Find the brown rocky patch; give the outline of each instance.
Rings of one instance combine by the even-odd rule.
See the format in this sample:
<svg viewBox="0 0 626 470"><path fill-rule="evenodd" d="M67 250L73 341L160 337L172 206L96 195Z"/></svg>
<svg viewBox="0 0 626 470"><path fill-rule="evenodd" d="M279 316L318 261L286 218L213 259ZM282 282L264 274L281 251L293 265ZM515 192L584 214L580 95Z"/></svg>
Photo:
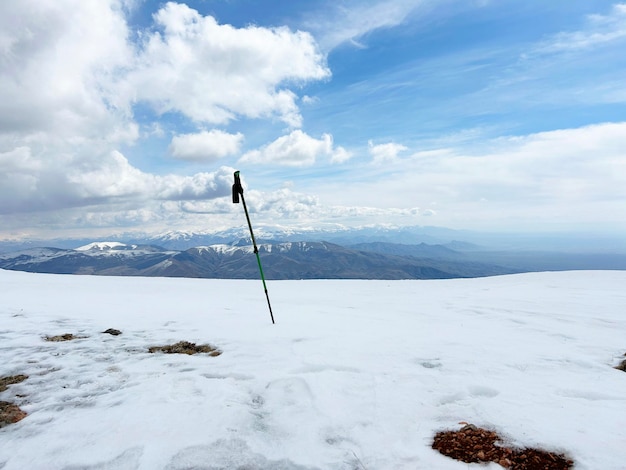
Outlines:
<svg viewBox="0 0 626 470"><path fill-rule="evenodd" d="M0 392L7 390L8 385L16 384L21 382L27 379L29 377L25 375L15 375L17 376L12 376L0 377Z"/></svg>
<svg viewBox="0 0 626 470"><path fill-rule="evenodd" d="M432 448L449 457L468 463L495 462L507 469L518 470L567 470L573 467L573 461L563 455L538 449L517 449L506 447L497 433L468 424L457 431L444 431L437 433L432 444Z"/></svg>
<svg viewBox="0 0 626 470"><path fill-rule="evenodd" d="M161 352L169 354L186 354L191 355L199 353L206 353L213 357L218 356L222 353L219 349L209 344L197 345L194 343L186 341L181 341L174 344L162 346L153 346L148 349L149 353Z"/></svg>
<svg viewBox="0 0 626 470"><path fill-rule="evenodd" d="M16 405L10 402L0 401L0 428L4 427L10 424L18 422L27 416L27 413L23 411Z"/></svg>
<svg viewBox="0 0 626 470"><path fill-rule="evenodd" d="M66 334L51 336L46 336L44 337L45 341L53 342L57 342L70 341L75 339L86 338L83 336L77 336L70 333L64 333Z"/></svg>

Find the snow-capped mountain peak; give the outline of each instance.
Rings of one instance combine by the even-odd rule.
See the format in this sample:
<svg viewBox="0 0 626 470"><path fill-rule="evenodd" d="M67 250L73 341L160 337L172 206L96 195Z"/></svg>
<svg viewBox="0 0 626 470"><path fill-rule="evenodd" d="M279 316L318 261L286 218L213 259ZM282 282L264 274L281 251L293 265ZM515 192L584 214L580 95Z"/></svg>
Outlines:
<svg viewBox="0 0 626 470"><path fill-rule="evenodd" d="M136 246L129 246L123 243L117 242L94 242L89 244L79 247L74 250L79 251L108 251L114 249L132 249Z"/></svg>

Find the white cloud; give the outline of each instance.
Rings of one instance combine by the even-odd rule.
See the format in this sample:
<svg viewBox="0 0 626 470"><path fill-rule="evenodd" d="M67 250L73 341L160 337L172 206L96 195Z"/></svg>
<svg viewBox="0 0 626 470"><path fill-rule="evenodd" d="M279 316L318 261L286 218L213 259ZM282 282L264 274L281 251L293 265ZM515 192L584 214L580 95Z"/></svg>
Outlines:
<svg viewBox="0 0 626 470"><path fill-rule="evenodd" d="M409 14L428 2L417 0L366 0L349 0L341 2L335 2L321 15L309 20L304 24L307 30L315 31L320 43L324 50L330 50L344 43L350 43L359 48L366 47L359 40L366 34L377 29L396 26L404 21Z"/></svg>
<svg viewBox="0 0 626 470"><path fill-rule="evenodd" d="M341 163L347 161L352 155L342 147L334 147L332 136L324 133L320 139L316 139L299 130L294 130L288 135L282 136L264 147L260 149L247 152L239 161L243 163L251 163L272 164L297 167L300 166L312 166L316 161L316 159L322 156L327 157L334 163Z"/></svg>
<svg viewBox="0 0 626 470"><path fill-rule="evenodd" d="M315 97L310 97L312 96L304 95L301 100L303 104L310 105L311 105L315 104L319 102L319 98Z"/></svg>
<svg viewBox="0 0 626 470"><path fill-rule="evenodd" d="M169 2L153 16L160 30L146 34L136 69L128 75L127 98L151 103L159 113L179 112L198 122L223 124L239 116L256 118L276 116L291 126L300 127L301 119L296 102L297 96L288 86L329 77L330 72L312 36L304 32L294 32L285 27L271 29L253 26L239 29L228 25L220 25L212 16L203 16L186 5Z"/></svg>
<svg viewBox="0 0 626 470"><path fill-rule="evenodd" d="M144 101L160 112L178 112L198 122L224 122L237 117L271 117L298 127L301 119L293 89L308 81L328 78L330 73L311 35L282 28L232 28L183 5L168 3L154 16L159 31L144 32L141 47L135 49L124 14L137 3L129 0L104 0L95 3L76 0L42 1L0 2L0 217L3 231L17 230L26 236L44 228L61 230L86 227L161 226L165 224L192 227L203 223L216 224L221 216L229 217L233 212L229 199L233 168L223 167L213 172L190 175L159 175L140 170L119 150L121 144L133 143L141 136L133 115L133 104ZM317 139L296 130L247 157L269 162L296 166L311 164L321 157L334 164L347 161L352 155L344 148L335 146L329 133ZM214 159L238 153L244 136L215 130L174 136L170 148L175 158L196 159L206 156ZM313 196L297 195L284 199L278 195L265 204L277 206L269 214L336 214L354 209L325 209ZM142 138L165 136L165 129L159 123L146 123L142 129ZM210 220L196 217L191 209L204 208ZM315 100L304 97L301 103L310 104Z"/></svg>
<svg viewBox="0 0 626 470"><path fill-rule="evenodd" d="M241 29L219 24L210 16L204 17L184 4L168 3L153 17L161 31L142 33L143 46L137 50L131 42L131 36L124 13L131 2L123 0L104 0L97 2L85 2L77 0L49 1L0 2L0 66L4 73L0 74L0 132L16 132L20 134L47 132L58 137L74 137L129 141L139 137L132 119L131 105L144 100L160 112L177 111L198 122L222 123L239 116L252 118L277 117L293 126L300 126L301 119L292 88L308 81L329 78L330 72L312 36L304 32L294 32L285 27L270 29L251 26Z"/></svg>
<svg viewBox="0 0 626 470"><path fill-rule="evenodd" d="M365 165L351 169L350 185L342 179L309 182L306 195L289 188L265 192L246 189L246 200L256 223L276 224L276 220L298 224L333 222L349 225L378 223L423 224L423 217L436 218L437 225L518 230L552 226L559 223L580 224L579 228L613 219L615 225L625 228L626 206L626 123L607 123L599 125L502 138L485 143L469 152L468 147L416 152L382 166ZM8 154L0 154L0 163L8 171L0 174L0 207L4 211L3 230L47 224L66 228L81 225L95 227L132 226L156 230L164 226L192 229L211 228L241 222L240 208L232 204L229 197L233 168L224 167L215 172L186 176L159 176L143 173L128 163L121 154L101 154L98 159L74 163L85 167L69 175L45 168L46 163L33 157L25 147ZM21 202L29 208L56 205L59 211L38 213L35 217L11 212L9 204ZM62 208L79 207L76 211Z"/></svg>
<svg viewBox="0 0 626 470"><path fill-rule="evenodd" d="M405 146L400 144L392 143L381 144L375 145L371 139L368 143L369 153L373 158L373 162L377 164L393 162L393 161L397 160L399 153L409 149Z"/></svg>
<svg viewBox="0 0 626 470"><path fill-rule="evenodd" d="M432 194L443 193L432 188L445 180L459 198L470 200L505 201L518 205L549 204L569 204L568 213L579 203L602 200L617 200L626 197L626 123L608 123L573 129L568 129L537 133L526 136L499 138L470 154L461 150L448 151L436 161L416 158L413 166L424 178L423 185L430 188Z"/></svg>
<svg viewBox="0 0 626 470"><path fill-rule="evenodd" d="M623 51L626 47L626 4L617 4L605 15L590 15L579 29L559 32L545 36L540 40L530 44L517 44L512 47L493 48L488 51L490 55L466 53L464 59L466 65L489 64L482 75L476 75L480 89L470 94L463 94L455 101L453 106L444 105L445 114L458 114L467 116L512 115L520 115L532 119L533 113L547 113L550 122L564 122L566 112L554 112L559 109L594 108L591 114L604 120L608 115L594 109L606 103L623 105L626 95L623 77L622 63ZM472 77L472 70L468 69L467 75ZM519 60L510 61L513 56Z"/></svg>
<svg viewBox="0 0 626 470"><path fill-rule="evenodd" d="M136 138L136 131L129 133L124 130L129 125L127 109L111 106L117 71L128 64L133 54L127 42L128 30L119 2L114 0L96 2L23 0L19 2L1 2L0 7L0 84L0 132L23 136L33 133L46 133L58 139L70 137L93 138L112 140Z"/></svg>
<svg viewBox="0 0 626 470"><path fill-rule="evenodd" d="M77 224L119 224L176 217L168 211L179 211L186 201L203 201L229 195L233 169L190 175L159 175L140 170L120 152L122 145L133 144L141 138L164 137L166 129L158 123L143 123L141 136L132 107L143 101L160 112L177 112L197 122L224 122L238 117L279 119L295 127L301 123L296 93L292 90L311 80L325 79L331 75L312 35L283 28L246 27L240 29L218 23L181 4L168 3L154 15L156 29L140 32L141 45L132 44L135 37L129 29L125 15L139 4L137 0L59 1L26 0L0 3L0 225L22 227L48 223L53 227ZM244 135L214 130L174 136L170 148L174 157L185 159L216 159L238 153Z"/></svg>
<svg viewBox="0 0 626 470"><path fill-rule="evenodd" d="M537 133L523 136L505 137L482 143L472 148L466 143L462 147L417 152L385 164L352 171L351 185L328 181L310 189L321 194L341 194L342 203L348 206L401 207L408 205L436 209L437 224L453 227L473 227L530 231L535 228L555 226L560 223L581 228L597 223L626 230L626 121Z"/></svg>
<svg viewBox="0 0 626 470"><path fill-rule="evenodd" d="M298 105L315 105L315 99L295 96L301 84L330 77L325 59L312 35L283 28L233 28L180 4L168 3L156 13L154 27L141 33L142 43L135 46L124 15L138 0L0 1L0 226L22 228L48 224L58 227L85 224L196 224L191 212L201 209L208 215L202 223L232 212L228 199L233 168L192 175L150 174L147 156L131 146L140 136L132 105L145 103L162 113L174 112L195 121L200 129L239 118L269 118L296 127L302 123ZM307 186L326 200L339 200L347 206L331 206L308 194L260 194L271 217L306 214L311 217L413 217L415 206L428 207L435 201L439 223L458 217L498 220L504 212L513 222L534 217L596 220L601 217L626 220L625 122L498 139L470 152L471 138L461 147L409 155L407 147L392 143L368 146L373 160L384 165L354 166L350 185L309 181ZM539 60L511 68L504 80L520 79L514 91L504 82L510 100L491 100L495 103L534 103L533 84L551 83L544 70L562 70L564 76L581 69L586 61L569 61L568 51L585 51L589 57L604 45L619 45L625 38L626 5L621 3L604 15L591 16L582 30L561 33L538 45ZM346 41L366 41L366 32L401 23L412 11L430 2L353 0L334 5L329 23L317 25L326 50ZM334 145L331 134L314 137L290 128L283 137L245 155L240 161L300 167L320 162L342 163L352 156L345 148ZM169 148L175 158L216 160L240 152L243 135L215 130L176 135ZM596 105L602 97L593 86L597 81L613 101L624 99L618 74L592 67L593 79L574 90L566 84L541 96L543 102L557 94L571 101L581 94ZM173 131L166 125L142 123L143 138ZM620 61L619 48L606 48L598 62ZM474 97L486 106L495 93L493 87ZM132 154L144 159L141 166L133 163ZM257 206L253 191L250 204Z"/></svg>
<svg viewBox="0 0 626 470"><path fill-rule="evenodd" d="M582 50L586 50L617 41L626 39L626 3L614 4L609 14L605 15L596 14L588 16L588 22L585 28L577 31L561 32L549 38L537 46L531 54L540 54L564 52Z"/></svg>
<svg viewBox="0 0 626 470"><path fill-rule="evenodd" d="M239 152L244 136L240 133L232 134L219 130L214 129L210 131L203 131L199 133L191 134L183 134L174 136L170 145L169 150L172 156L178 159L194 161L213 161L228 156L233 155Z"/></svg>
<svg viewBox="0 0 626 470"><path fill-rule="evenodd" d="M139 206L146 200L169 200L173 201L210 199L227 196L231 191L233 168L223 167L212 173L198 173L190 176L170 175L161 176L145 173L131 166L127 159L118 152L113 152L101 159L98 164L88 171L84 169L68 176L68 183L75 188L74 192L81 196L75 203L85 205L95 199L105 199L109 200L120 199Z"/></svg>
<svg viewBox="0 0 626 470"><path fill-rule="evenodd" d="M352 158L353 154L342 147L338 147L332 152L331 157L331 163L335 163L339 164L347 162L348 160Z"/></svg>
<svg viewBox="0 0 626 470"><path fill-rule="evenodd" d="M157 199L177 201L213 199L230 195L233 182L233 174L235 170L230 167L222 167L214 172L204 172L189 176L168 175L165 177L156 177L157 183L155 187L155 193L154 197Z"/></svg>
<svg viewBox="0 0 626 470"><path fill-rule="evenodd" d="M136 210L150 200L182 200L209 199L227 196L231 190L233 168L223 167L212 173L200 173L190 176L169 175L161 176L143 172L135 167L118 151L106 151L86 156L73 156L61 166L56 160L44 160L33 157L28 147L23 147L4 153L0 153L0 198L0 214L49 210L61 210L65 208L112 204L123 202Z"/></svg>
<svg viewBox="0 0 626 470"><path fill-rule="evenodd" d="M0 214L60 209L89 203L89 189L71 181L74 175L106 162L115 161L111 152L121 144L134 142L139 135L138 127L132 119L129 108L115 99L115 90L122 72L132 60L133 51L128 42L129 33L123 11L125 3L115 0L94 2L25 0L18 2L0 2L0 129ZM123 182L109 190L115 192Z"/></svg>
<svg viewBox="0 0 626 470"><path fill-rule="evenodd" d="M286 221L310 222L325 223L333 221L351 222L353 224L358 224L370 218L382 218L387 220L410 219L420 216L420 211L417 207L401 208L388 207L384 208L358 205L351 206L337 205L329 205L321 202L319 197L313 195L296 192L288 188L284 188L273 192L249 191L247 195L251 212L255 213L255 218L268 223L273 223L277 220Z"/></svg>

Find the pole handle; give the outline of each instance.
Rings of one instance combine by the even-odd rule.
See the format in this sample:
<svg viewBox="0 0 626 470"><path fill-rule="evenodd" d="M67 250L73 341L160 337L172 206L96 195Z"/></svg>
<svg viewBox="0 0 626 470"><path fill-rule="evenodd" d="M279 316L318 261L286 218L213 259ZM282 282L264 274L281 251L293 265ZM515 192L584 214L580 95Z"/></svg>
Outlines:
<svg viewBox="0 0 626 470"><path fill-rule="evenodd" d="M241 184L240 177L240 173L241 172L237 171L234 174L234 183L232 186L232 199L233 203L237 204L240 202L239 195L243 195L243 188Z"/></svg>

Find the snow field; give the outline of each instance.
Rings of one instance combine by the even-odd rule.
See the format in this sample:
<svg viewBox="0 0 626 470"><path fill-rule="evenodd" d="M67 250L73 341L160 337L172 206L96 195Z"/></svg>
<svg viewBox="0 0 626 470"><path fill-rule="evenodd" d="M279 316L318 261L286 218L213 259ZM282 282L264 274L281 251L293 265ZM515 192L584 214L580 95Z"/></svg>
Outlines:
<svg viewBox="0 0 626 470"><path fill-rule="evenodd" d="M3 470L34 469L252 469L426 469L501 468L472 466L445 457L430 448L434 434L441 429L457 429L461 421L492 428L516 445L566 452L580 469L623 469L626 455L626 374L611 368L626 351L626 271L539 273L466 280L420 281L272 281L267 283L277 324L272 326L260 281L68 276L0 271L0 375L29 374L29 379L0 394L0 400L13 401L29 414L22 422L0 429L0 466ZM213 344L224 352L219 357L149 354L146 348L182 340ZM44 335L72 333L86 338L60 343L44 342ZM116 337L100 333L110 327L124 332Z"/></svg>

